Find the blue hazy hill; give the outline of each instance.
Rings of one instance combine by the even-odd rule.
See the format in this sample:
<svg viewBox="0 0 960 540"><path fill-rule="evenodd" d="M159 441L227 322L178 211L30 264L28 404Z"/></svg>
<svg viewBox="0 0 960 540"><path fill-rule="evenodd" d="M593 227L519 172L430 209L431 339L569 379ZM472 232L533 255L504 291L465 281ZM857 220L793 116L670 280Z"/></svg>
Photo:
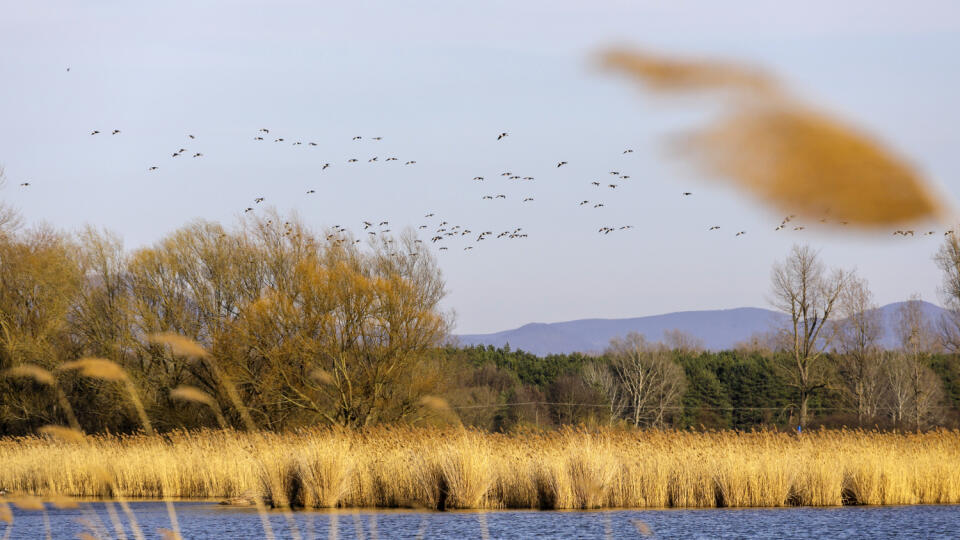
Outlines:
<svg viewBox="0 0 960 540"><path fill-rule="evenodd" d="M745 307L732 309L677 312L643 317L619 319L588 319L551 323L530 323L514 329L488 334L469 334L456 336L461 345L490 345L501 347L508 343L514 349L520 349L540 355L555 353L586 352L601 352L613 337L621 337L630 332L639 332L651 341L662 341L665 331L680 330L701 340L706 348L712 350L730 349L739 342L747 341L756 335L770 332L788 319L784 314L764 308ZM899 302L879 307L886 327L882 342L885 347L895 347L897 340L894 323L897 311L903 303ZM934 325L945 312L942 307L923 301L923 311L928 321Z"/></svg>

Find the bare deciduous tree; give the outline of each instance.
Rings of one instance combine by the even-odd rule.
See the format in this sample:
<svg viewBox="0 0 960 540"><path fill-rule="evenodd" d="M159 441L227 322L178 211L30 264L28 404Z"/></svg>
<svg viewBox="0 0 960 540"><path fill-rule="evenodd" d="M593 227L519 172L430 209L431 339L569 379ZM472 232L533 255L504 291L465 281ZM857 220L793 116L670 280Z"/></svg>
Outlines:
<svg viewBox="0 0 960 540"><path fill-rule="evenodd" d="M703 340L689 333L679 329L664 330L664 337L663 341L666 347L671 350L686 354L696 354L702 352L705 348Z"/></svg>
<svg viewBox="0 0 960 540"><path fill-rule="evenodd" d="M895 328L902 348L893 356L888 374L892 400L890 413L896 425L910 423L917 432L940 419L940 408L943 398L942 383L929 366L928 361L930 353L938 349L937 337L931 328L923 312L923 306L919 296L915 295L899 307L896 315Z"/></svg>
<svg viewBox="0 0 960 540"><path fill-rule="evenodd" d="M842 318L834 326L835 335L834 344L835 351L839 354L838 373L844 395L856 412L859 426L869 421L877 416L883 392L882 357L879 342L884 330L881 313L873 301L873 297L867 282L854 274L850 274L846 289L842 292L839 312Z"/></svg>
<svg viewBox="0 0 960 540"><path fill-rule="evenodd" d="M7 237L20 227L21 221L19 214L14 208L1 201L0 202L0 237ZM6 180L3 167L0 167L0 189L4 188Z"/></svg>
<svg viewBox="0 0 960 540"><path fill-rule="evenodd" d="M583 367L583 376L586 382L598 390L605 398L608 416L608 423L612 424L625 415L629 405L629 400L611 365L600 361L594 361Z"/></svg>
<svg viewBox="0 0 960 540"><path fill-rule="evenodd" d="M799 425L805 427L808 417L808 402L813 393L827 385L827 369L823 352L831 336L823 330L833 314L847 281L846 273L838 269L828 272L813 249L808 246L794 245L785 261L774 265L772 273L772 304L790 316L787 327L784 331L789 355L784 367L791 383L798 391Z"/></svg>
<svg viewBox="0 0 960 540"><path fill-rule="evenodd" d="M942 343L946 348L954 352L960 352L960 235L953 233L948 233L945 237L943 243L934 258L943 273L943 280L940 290L944 303L949 311L937 322Z"/></svg>
<svg viewBox="0 0 960 540"><path fill-rule="evenodd" d="M653 347L648 344L643 336L633 331L622 339L616 338L612 340L606 353L621 388L629 402L627 414L634 426L647 425L662 427L666 424L669 413L678 409L686 385L686 381L683 369L674 362L671 354L661 347Z"/></svg>

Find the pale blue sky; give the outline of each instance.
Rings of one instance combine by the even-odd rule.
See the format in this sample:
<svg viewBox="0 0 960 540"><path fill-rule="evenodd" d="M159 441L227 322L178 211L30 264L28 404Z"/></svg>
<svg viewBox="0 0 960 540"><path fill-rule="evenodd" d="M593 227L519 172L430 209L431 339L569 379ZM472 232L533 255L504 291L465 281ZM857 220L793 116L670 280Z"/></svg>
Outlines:
<svg viewBox="0 0 960 540"><path fill-rule="evenodd" d="M524 324L592 317L628 317L691 309L766 306L770 265L799 240L820 248L827 263L856 268L870 281L880 303L902 300L915 291L934 301L940 276L931 259L942 237L904 239L881 235L772 231L782 217L720 184L693 177L665 156L663 138L702 116L697 102L653 98L619 77L597 71L591 54L608 45L638 45L658 51L745 61L771 70L803 97L877 135L954 197L960 190L958 158L960 3L950 1L872 2L601 2L485 2L14 2L0 1L0 160L9 180L0 195L33 219L72 229L91 222L119 232L130 249L148 244L192 218L233 222L257 195L282 211L295 210L316 228L340 224L358 231L363 220L389 220L394 229L445 220L478 231L523 228L529 239L483 241L466 253L464 239L438 255L451 292L445 305L457 313L457 333L488 332ZM608 183L612 169L632 176L615 190L592 188L590 180ZM499 177L504 170L537 179L517 184ZM635 225L634 229L601 236L599 226ZM252 141L261 126L272 130L267 142ZM507 200L483 201L482 195L505 193ZM183 146L189 155L169 156Z"/></svg>

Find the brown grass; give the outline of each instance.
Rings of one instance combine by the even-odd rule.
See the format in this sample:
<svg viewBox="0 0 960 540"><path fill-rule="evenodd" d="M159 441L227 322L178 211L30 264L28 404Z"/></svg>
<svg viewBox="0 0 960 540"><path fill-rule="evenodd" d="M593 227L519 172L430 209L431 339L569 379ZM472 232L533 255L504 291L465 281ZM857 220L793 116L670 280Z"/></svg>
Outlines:
<svg viewBox="0 0 960 540"><path fill-rule="evenodd" d="M320 507L541 508L662 507L734 507L802 505L960 503L960 431L937 431L918 435L853 431L819 431L798 436L782 433L599 431L564 430L550 433L491 434L461 429L378 428L361 432L315 429L286 434L248 434L232 431L178 432L162 436L94 436L81 445L49 437L0 438L0 484L19 496L111 498L118 491L128 498L159 498L165 489L174 498L215 499L256 496L279 505Z"/></svg>

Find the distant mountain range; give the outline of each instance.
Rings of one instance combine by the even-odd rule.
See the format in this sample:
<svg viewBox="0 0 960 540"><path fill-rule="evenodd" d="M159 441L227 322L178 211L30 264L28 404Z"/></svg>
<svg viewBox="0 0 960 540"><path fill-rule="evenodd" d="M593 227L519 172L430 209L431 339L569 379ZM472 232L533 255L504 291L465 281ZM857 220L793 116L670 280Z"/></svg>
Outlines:
<svg viewBox="0 0 960 540"><path fill-rule="evenodd" d="M680 330L701 340L707 349L718 351L732 348L738 343L750 340L753 336L769 332L788 319L783 313L761 308L744 307L733 309L677 312L651 316L622 319L586 319L553 323L530 323L514 329L488 334L470 334L456 336L461 345L491 345L499 347L509 344L512 349L520 349L539 355L578 352L599 352L605 349L612 338L621 337L630 332L640 332L650 341L663 341L665 331ZM894 328L895 315L903 301L879 307L886 327L882 342L885 347L896 347L897 340ZM923 311L929 321L934 323L947 311L933 303L923 302Z"/></svg>

